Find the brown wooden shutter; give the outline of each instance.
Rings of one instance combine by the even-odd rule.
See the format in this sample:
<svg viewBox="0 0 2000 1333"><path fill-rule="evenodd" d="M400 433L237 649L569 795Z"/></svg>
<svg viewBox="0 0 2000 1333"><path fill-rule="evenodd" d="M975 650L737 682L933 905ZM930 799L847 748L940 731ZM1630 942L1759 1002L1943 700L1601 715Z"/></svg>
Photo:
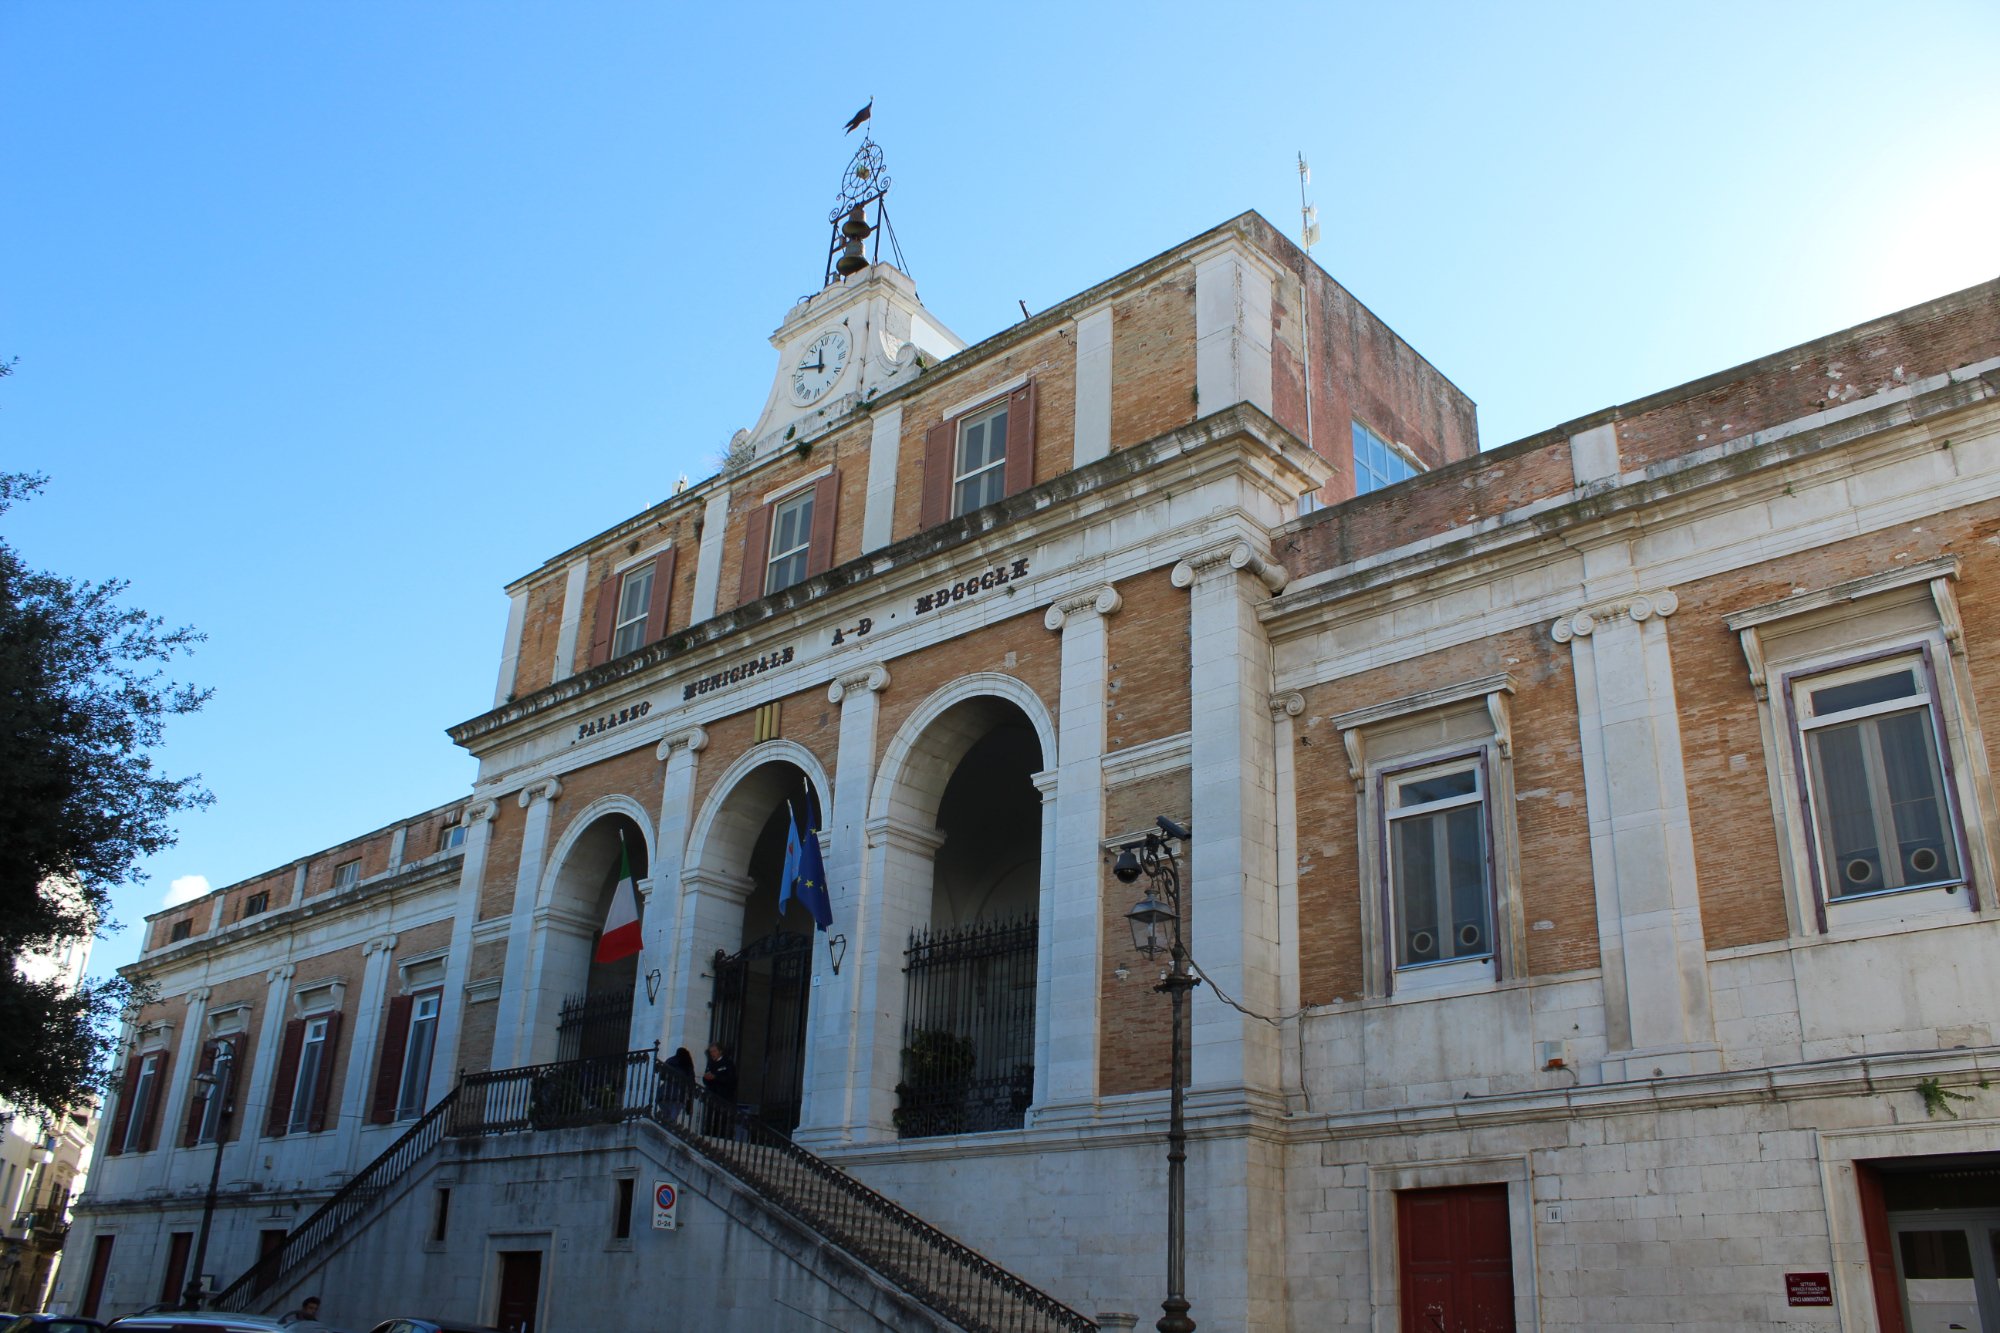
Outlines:
<svg viewBox="0 0 2000 1333"><path fill-rule="evenodd" d="M248 1041L247 1034L237 1034L219 1040L219 1046L226 1046L229 1052L230 1075L225 1110L229 1118L221 1138L226 1142L234 1142L239 1132L243 1118L239 1113L242 1109L248 1071L243 1061Z"/></svg>
<svg viewBox="0 0 2000 1333"><path fill-rule="evenodd" d="M1005 494L1012 496L1033 487L1035 475L1035 416L1036 398L1034 381L1029 382L1009 395L1006 452L1004 467Z"/></svg>
<svg viewBox="0 0 2000 1333"><path fill-rule="evenodd" d="M316 1133L324 1130L334 1086L335 1062L343 1016L339 1011L325 1015L327 1027L320 1060L320 1076L313 1103L309 1110L307 1133Z"/></svg>
<svg viewBox="0 0 2000 1333"><path fill-rule="evenodd" d="M305 1020L293 1019L286 1024L264 1130L266 1137L280 1137L287 1132L290 1106L295 1088L305 1032Z"/></svg>
<svg viewBox="0 0 2000 1333"><path fill-rule="evenodd" d="M643 643L651 643L664 636L667 629L676 559L675 548L670 547L655 558L651 596Z"/></svg>
<svg viewBox="0 0 2000 1333"><path fill-rule="evenodd" d="M127 1068L118 1093L116 1110L113 1117L110 1140L105 1149L107 1155L118 1155L123 1153L132 1107L132 1101L135 1094L144 1057L135 1052L128 1056Z"/></svg>
<svg viewBox="0 0 2000 1333"><path fill-rule="evenodd" d="M1878 1171L1868 1163L1856 1162L1855 1170L1862 1211L1872 1290L1880 1333L1906 1333L1884 1194Z"/></svg>
<svg viewBox="0 0 2000 1333"><path fill-rule="evenodd" d="M774 506L766 503L747 515L738 604L746 604L763 597L770 555L770 537Z"/></svg>
<svg viewBox="0 0 2000 1333"><path fill-rule="evenodd" d="M372 1124L393 1123L411 1019L414 996L402 995L391 998L389 1002L369 1118Z"/></svg>
<svg viewBox="0 0 2000 1333"><path fill-rule="evenodd" d="M957 418L928 429L925 439L924 468L920 524L924 528L932 527L952 517L952 486L958 427Z"/></svg>
<svg viewBox="0 0 2000 1333"><path fill-rule="evenodd" d="M814 484L813 523L807 554L806 578L825 572L832 566L838 504L840 473L837 468Z"/></svg>
<svg viewBox="0 0 2000 1333"><path fill-rule="evenodd" d="M187 1112L185 1120L182 1147L196 1146L208 1099L203 1085L191 1078ZM216 1063L219 1042L211 1040L203 1045L195 1076L212 1073Z"/></svg>
<svg viewBox="0 0 2000 1333"><path fill-rule="evenodd" d="M597 666L610 658L616 620L620 580L612 575L601 582L597 599L588 662L589 666Z"/></svg>
<svg viewBox="0 0 2000 1333"><path fill-rule="evenodd" d="M158 1132L171 1064L171 1052L162 1051L156 1075L143 1113L145 1117L139 1151L150 1151L156 1146Z"/></svg>

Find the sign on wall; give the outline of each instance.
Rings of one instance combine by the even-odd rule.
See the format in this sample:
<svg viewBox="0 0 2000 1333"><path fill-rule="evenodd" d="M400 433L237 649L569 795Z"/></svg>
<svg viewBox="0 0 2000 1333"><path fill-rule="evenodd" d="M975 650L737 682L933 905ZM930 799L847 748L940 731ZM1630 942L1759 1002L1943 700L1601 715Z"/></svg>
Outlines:
<svg viewBox="0 0 2000 1333"><path fill-rule="evenodd" d="M657 1181L654 1188L652 1225L654 1230L675 1230L678 1226L678 1191L674 1184L664 1181Z"/></svg>
<svg viewBox="0 0 2000 1333"><path fill-rule="evenodd" d="M1794 1307L1832 1306L1834 1302L1829 1272L1786 1272L1785 1277L1788 1305Z"/></svg>

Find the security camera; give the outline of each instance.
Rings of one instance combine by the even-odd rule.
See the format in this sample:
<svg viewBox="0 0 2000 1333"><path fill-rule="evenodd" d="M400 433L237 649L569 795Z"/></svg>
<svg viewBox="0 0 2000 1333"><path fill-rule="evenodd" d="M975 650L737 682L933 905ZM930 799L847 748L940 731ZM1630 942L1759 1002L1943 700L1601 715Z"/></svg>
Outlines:
<svg viewBox="0 0 2000 1333"><path fill-rule="evenodd" d="M1156 822L1159 828L1169 837L1185 841L1191 838L1189 831L1163 814L1157 818Z"/></svg>
<svg viewBox="0 0 2000 1333"><path fill-rule="evenodd" d="M1121 849L1113 867L1113 874L1120 882L1128 885L1136 881L1141 872L1141 866L1137 855L1133 847L1128 846Z"/></svg>

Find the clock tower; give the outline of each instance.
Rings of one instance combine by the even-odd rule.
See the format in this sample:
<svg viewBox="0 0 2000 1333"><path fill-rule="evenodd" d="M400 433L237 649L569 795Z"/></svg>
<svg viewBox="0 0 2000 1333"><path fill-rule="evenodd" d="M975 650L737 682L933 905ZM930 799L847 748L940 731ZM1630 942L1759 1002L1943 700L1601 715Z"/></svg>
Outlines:
<svg viewBox="0 0 2000 1333"><path fill-rule="evenodd" d="M770 338L780 357L773 386L756 424L732 442L732 454L748 446L754 459L816 438L884 390L913 378L925 367L961 350L966 344L926 311L909 276L880 257L880 240L886 231L895 250L885 206L889 183L879 147L866 138L845 172L840 195L829 218L834 228L824 289L796 304ZM876 241L872 261L864 248L871 237Z"/></svg>

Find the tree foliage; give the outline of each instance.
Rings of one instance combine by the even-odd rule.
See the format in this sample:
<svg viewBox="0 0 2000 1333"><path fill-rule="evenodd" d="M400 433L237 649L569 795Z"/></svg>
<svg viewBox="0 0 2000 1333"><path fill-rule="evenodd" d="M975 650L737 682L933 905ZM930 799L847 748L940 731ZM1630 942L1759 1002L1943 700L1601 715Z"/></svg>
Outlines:
<svg viewBox="0 0 2000 1333"><path fill-rule="evenodd" d="M196 777L171 777L160 771L152 755L169 717L199 710L209 692L166 679L164 666L203 638L122 604L125 581L81 582L28 568L9 544L0 539L0 947L16 965L0 969L0 1099L50 1114L98 1087L112 1042L111 1025L133 991L121 978L75 989L21 970L27 957L114 928L109 912L112 887L144 877L140 860L173 844L172 816L211 799ZM46 479L28 474L0 474L0 515L39 490Z"/></svg>

